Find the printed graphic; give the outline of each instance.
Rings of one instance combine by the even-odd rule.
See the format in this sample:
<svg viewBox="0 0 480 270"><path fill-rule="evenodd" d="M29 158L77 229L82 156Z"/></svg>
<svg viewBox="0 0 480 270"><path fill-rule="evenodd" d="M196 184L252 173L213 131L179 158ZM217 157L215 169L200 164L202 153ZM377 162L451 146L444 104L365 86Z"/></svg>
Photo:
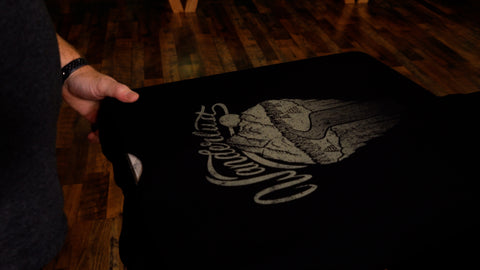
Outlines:
<svg viewBox="0 0 480 270"><path fill-rule="evenodd" d="M295 200L312 193L318 186L310 182L312 175L298 173L307 166L319 166L339 162L351 156L357 149L366 145L368 141L381 136L398 122L400 107L392 101L387 99L364 101L345 101L333 99L319 100L282 99L265 101L240 113L231 113L225 104L215 104L209 107L203 105L197 116L193 134L202 138L199 153L208 157L206 165L208 173L206 179L213 184L225 186L242 186L271 181L272 185L254 195L255 202L261 204L274 204Z"/></svg>
<svg viewBox="0 0 480 270"><path fill-rule="evenodd" d="M139 158L132 154L128 153L127 154L127 161L129 162L130 168L134 177L135 184L138 185L140 180L140 178L143 172L143 167L142 163Z"/></svg>

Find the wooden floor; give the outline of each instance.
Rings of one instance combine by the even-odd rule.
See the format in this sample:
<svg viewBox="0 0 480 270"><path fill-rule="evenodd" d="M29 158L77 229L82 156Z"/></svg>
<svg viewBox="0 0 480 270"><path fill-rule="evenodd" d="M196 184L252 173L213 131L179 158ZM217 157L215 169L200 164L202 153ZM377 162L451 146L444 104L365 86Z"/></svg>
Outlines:
<svg viewBox="0 0 480 270"><path fill-rule="evenodd" d="M172 14L167 0L47 0L55 24L60 35L76 46L97 69L134 88L324 55L349 51L360 51L368 53L437 95L474 92L480 90L480 21L477 17L480 9L477 1L472 0L470 5L457 1L435 0L370 0L368 4L345 5L341 0L199 0L197 12L192 14ZM57 150L59 175L65 196L65 211L68 217L70 230L63 250L45 269L125 269L118 256L118 239L121 227L123 197L120 190L115 186L111 166L102 154L100 145L87 143L86 137L90 125L64 104L59 117Z"/></svg>

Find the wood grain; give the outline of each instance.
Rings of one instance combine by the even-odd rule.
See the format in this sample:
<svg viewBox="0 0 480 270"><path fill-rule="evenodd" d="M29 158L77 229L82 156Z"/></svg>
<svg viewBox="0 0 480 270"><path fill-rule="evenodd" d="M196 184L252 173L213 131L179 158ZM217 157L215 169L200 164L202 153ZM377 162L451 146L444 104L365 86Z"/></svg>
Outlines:
<svg viewBox="0 0 480 270"><path fill-rule="evenodd" d="M409 0L371 0L368 4L346 5L343 0L205 0L197 1L196 13L173 13L168 1L146 0L47 0L53 21L59 33L80 50L94 67L134 88L176 81L348 51L360 51L368 53L420 85L437 95L474 92L480 90L480 22L477 18L480 8L477 1ZM121 226L123 196L115 183L111 165L102 154L100 145L88 144L86 137L90 125L63 103L58 122L57 154L59 175L65 198L65 212L69 221L70 230L64 247L60 253L44 270L63 269L125 269L118 257L118 239Z"/></svg>

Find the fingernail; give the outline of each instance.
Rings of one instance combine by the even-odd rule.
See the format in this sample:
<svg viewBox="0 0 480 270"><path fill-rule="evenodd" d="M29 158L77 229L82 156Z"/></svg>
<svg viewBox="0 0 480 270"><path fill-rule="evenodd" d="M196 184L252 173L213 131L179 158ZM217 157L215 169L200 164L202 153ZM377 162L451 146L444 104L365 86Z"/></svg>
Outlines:
<svg viewBox="0 0 480 270"><path fill-rule="evenodd" d="M139 96L139 94L133 91L131 91L126 95L128 96L126 96L128 100L133 101L137 100Z"/></svg>

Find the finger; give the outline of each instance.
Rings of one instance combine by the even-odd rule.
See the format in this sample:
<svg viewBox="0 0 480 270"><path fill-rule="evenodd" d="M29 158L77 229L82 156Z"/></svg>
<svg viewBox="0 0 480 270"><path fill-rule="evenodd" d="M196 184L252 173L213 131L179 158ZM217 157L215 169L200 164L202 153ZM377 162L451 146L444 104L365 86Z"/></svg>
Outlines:
<svg viewBox="0 0 480 270"><path fill-rule="evenodd" d="M93 143L100 143L99 134L98 136L98 131L94 132L90 132L87 137L90 142Z"/></svg>

